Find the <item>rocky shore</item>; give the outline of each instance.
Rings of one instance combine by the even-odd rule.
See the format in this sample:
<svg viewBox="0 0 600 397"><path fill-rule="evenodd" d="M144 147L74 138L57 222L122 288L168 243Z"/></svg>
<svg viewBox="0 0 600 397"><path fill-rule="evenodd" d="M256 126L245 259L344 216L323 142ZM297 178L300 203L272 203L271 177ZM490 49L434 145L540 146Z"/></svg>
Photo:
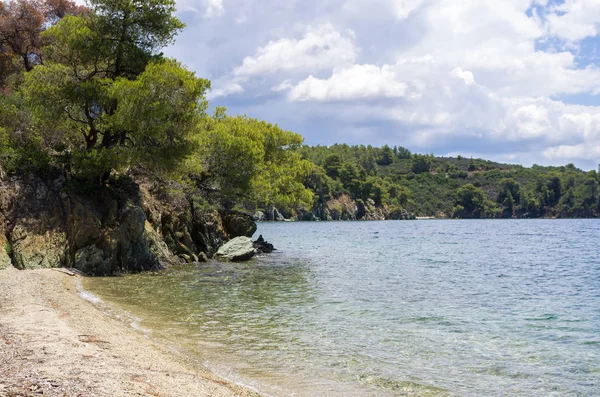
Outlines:
<svg viewBox="0 0 600 397"><path fill-rule="evenodd" d="M76 282L77 277L66 274L59 269L49 269L26 271L8 269L0 272L0 396L35 396L62 397L179 396L252 397L259 396L256 392L223 380L182 356L157 344L140 333L108 317L91 304L78 296Z"/></svg>
<svg viewBox="0 0 600 397"><path fill-rule="evenodd" d="M0 181L0 268L13 267L20 269L54 268L63 266L72 267L90 275L110 275L120 273L153 270L177 264L205 261L216 253L219 247L229 240L238 236L251 237L256 230L256 224L249 215L209 205L200 197L180 186L164 182L138 171L130 173L102 186L89 187L80 181L66 179L65 173L59 171L44 177L34 174L6 177Z"/></svg>

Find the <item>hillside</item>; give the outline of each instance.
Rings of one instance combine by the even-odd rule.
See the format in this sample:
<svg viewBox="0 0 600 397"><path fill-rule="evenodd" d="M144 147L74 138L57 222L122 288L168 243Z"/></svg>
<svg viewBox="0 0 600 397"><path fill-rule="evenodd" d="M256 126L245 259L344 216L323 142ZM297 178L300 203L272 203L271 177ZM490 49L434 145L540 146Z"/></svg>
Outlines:
<svg viewBox="0 0 600 397"><path fill-rule="evenodd" d="M598 190L599 174L595 171L584 172L571 164L558 167L533 166L529 168L518 165L498 163L482 159L439 157L411 153L408 149L401 147L350 146L337 144L330 147L320 146L303 146L300 150L304 158L314 163L315 167L306 184L315 194L315 208L334 198L345 194L358 202L372 200L377 207L386 207L390 213L400 208L418 216L454 217L459 218L508 218L567 217L597 217L600 213Z"/></svg>

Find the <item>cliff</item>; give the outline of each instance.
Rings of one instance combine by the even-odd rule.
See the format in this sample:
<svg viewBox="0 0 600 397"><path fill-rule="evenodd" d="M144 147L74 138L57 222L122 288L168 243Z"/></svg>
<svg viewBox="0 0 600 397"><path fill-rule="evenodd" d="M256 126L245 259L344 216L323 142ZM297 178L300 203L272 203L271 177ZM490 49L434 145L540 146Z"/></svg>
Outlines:
<svg viewBox="0 0 600 397"><path fill-rule="evenodd" d="M187 262L201 261L213 256L219 246L231 238L238 236L251 236L257 228L250 216L239 213L214 209L181 187L161 182L140 172L123 176L102 187L92 188L77 181L68 181L63 173L54 171L54 175L43 177L34 174L6 177L0 181L0 268L11 266L21 269L33 269L66 266L75 268L92 275L109 275L122 272L139 272Z"/></svg>

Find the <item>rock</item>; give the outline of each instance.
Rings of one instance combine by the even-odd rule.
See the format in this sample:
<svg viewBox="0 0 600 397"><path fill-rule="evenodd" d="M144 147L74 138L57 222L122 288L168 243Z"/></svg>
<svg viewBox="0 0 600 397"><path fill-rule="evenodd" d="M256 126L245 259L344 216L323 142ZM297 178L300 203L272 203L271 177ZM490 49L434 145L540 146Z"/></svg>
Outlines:
<svg viewBox="0 0 600 397"><path fill-rule="evenodd" d="M267 210L266 215L266 220L269 221L283 221L286 219L285 218L280 212L277 208L273 207L269 210Z"/></svg>
<svg viewBox="0 0 600 397"><path fill-rule="evenodd" d="M208 258L206 254L204 252L200 252L197 257L198 257L198 262L202 262L203 263L208 262Z"/></svg>
<svg viewBox="0 0 600 397"><path fill-rule="evenodd" d="M356 220L358 211L357 204L352 200L350 196L343 194L337 198L329 200L326 204L325 219L322 220Z"/></svg>
<svg viewBox="0 0 600 397"><path fill-rule="evenodd" d="M274 251L275 249L273 245L264 240L263 236L261 235L260 235L257 240L253 242L253 245L256 251L262 253L270 253Z"/></svg>
<svg viewBox="0 0 600 397"><path fill-rule="evenodd" d="M74 267L88 275L104 276L112 274L111 266L108 258L106 258L104 252L94 245L91 245L78 250L75 254L75 260Z"/></svg>
<svg viewBox="0 0 600 397"><path fill-rule="evenodd" d="M12 245L14 262L13 264L17 269L26 270L61 267L65 264L66 242L66 234L63 232L50 230L43 234L37 234L29 231L22 225L18 225L13 229L12 236Z"/></svg>
<svg viewBox="0 0 600 397"><path fill-rule="evenodd" d="M276 221L285 221L285 217L279 212L277 208L273 208L273 219Z"/></svg>
<svg viewBox="0 0 600 397"><path fill-rule="evenodd" d="M252 215L253 220L259 222L266 221L267 219L267 218L264 212L259 210Z"/></svg>
<svg viewBox="0 0 600 397"><path fill-rule="evenodd" d="M237 261L245 261L250 259L254 256L256 252L252 242L251 238L243 236L234 238L221 247L219 249L215 255L215 257L225 259L236 262Z"/></svg>
<svg viewBox="0 0 600 397"><path fill-rule="evenodd" d="M0 269L5 269L12 266L11 259L9 255L9 253L12 249L9 242L4 234L0 234Z"/></svg>
<svg viewBox="0 0 600 397"><path fill-rule="evenodd" d="M76 250L96 243L101 234L102 223L101 222L102 216L95 209L93 205L77 197L74 197L69 200L70 208L67 223L69 239L74 249Z"/></svg>
<svg viewBox="0 0 600 397"><path fill-rule="evenodd" d="M233 238L241 236L250 237L256 232L257 226L253 219L250 215L235 211L222 211L221 215L222 225L226 234Z"/></svg>

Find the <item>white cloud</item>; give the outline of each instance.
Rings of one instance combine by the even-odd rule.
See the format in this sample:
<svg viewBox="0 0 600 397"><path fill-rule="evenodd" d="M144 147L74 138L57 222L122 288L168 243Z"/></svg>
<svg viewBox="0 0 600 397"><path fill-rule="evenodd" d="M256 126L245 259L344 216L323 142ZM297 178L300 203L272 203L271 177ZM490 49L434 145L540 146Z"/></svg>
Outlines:
<svg viewBox="0 0 600 397"><path fill-rule="evenodd" d="M391 0L391 5L395 12L396 17L401 20L407 19L411 13L419 8L424 2L424 0Z"/></svg>
<svg viewBox="0 0 600 397"><path fill-rule="evenodd" d="M572 41L578 41L588 37L596 36L600 30L600 2L597 0L566 0L561 4L552 7L552 13L547 16L547 26L551 34Z"/></svg>
<svg viewBox="0 0 600 397"><path fill-rule="evenodd" d="M448 154L468 142L470 151L483 150L495 158L552 162L573 157L591 160L600 144L600 106L568 105L559 99L571 94L570 102L600 92L600 72L596 54L581 46L580 40L600 34L600 0L565 0L561 3L545 0L293 0L284 2L273 0L228 0L226 13L210 21L210 26L188 40L193 44L200 37L206 37L204 51L217 51L214 57L198 56L198 63L217 77L212 97L226 103L228 94L245 100L231 102L239 113L259 112L306 135L308 144L315 138L321 143L332 125L340 125L333 140L344 141L344 130L350 143L393 143L401 136L405 143L426 152L435 149ZM191 4L206 5L208 0L186 0ZM583 57L589 66L581 67Z"/></svg>
<svg viewBox="0 0 600 397"><path fill-rule="evenodd" d="M300 39L283 38L275 41L271 41L265 46L258 49L254 56L245 57L241 65L232 72L237 76L254 76L282 71L303 70L321 70L353 63L357 56L358 50L353 43L354 33L350 30L340 33L330 24L313 27L309 27L305 35Z"/></svg>
<svg viewBox="0 0 600 397"><path fill-rule="evenodd" d="M221 17L224 13L225 11L224 7L223 0L208 0L208 5L207 5L205 14L205 18L210 19Z"/></svg>
<svg viewBox="0 0 600 397"><path fill-rule="evenodd" d="M217 88L212 89L206 97L211 100L216 98L244 92L244 88L238 83L234 82L217 82L214 84Z"/></svg>
<svg viewBox="0 0 600 397"><path fill-rule="evenodd" d="M314 100L318 101L337 100L349 100L369 98L389 98L405 96L408 87L405 83L397 81L395 74L389 66L378 67L373 65L355 65L350 68L337 71L328 79L320 79L310 76L293 87L288 95L291 101L303 101Z"/></svg>
<svg viewBox="0 0 600 397"><path fill-rule="evenodd" d="M600 144L593 145L583 144L576 145L562 145L548 148L543 153L544 157L551 160L560 160L567 161L575 159L594 160L600 159Z"/></svg>

